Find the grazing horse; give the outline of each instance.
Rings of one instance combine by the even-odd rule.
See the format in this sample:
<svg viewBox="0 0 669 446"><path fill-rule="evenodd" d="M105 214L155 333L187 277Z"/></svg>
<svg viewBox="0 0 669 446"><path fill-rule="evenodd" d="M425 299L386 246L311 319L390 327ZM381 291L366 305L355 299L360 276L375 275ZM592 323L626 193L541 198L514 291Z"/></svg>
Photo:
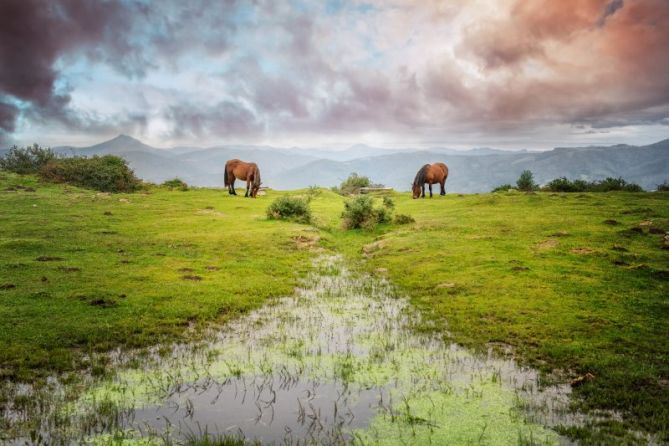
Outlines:
<svg viewBox="0 0 669 446"><path fill-rule="evenodd" d="M261 185L261 181L259 169L255 163L248 163L237 159L226 161L224 176L224 183L231 195L237 195L234 186L235 180L239 179L247 182L245 197L250 197L255 198Z"/></svg>
<svg viewBox="0 0 669 446"><path fill-rule="evenodd" d="M420 197L425 198L425 184L427 183L429 187L430 198L432 198L432 185L436 183L440 183L440 195L445 195L445 182L448 176L448 167L443 163L436 163L432 164L425 164L417 173L412 186L413 198L415 199Z"/></svg>

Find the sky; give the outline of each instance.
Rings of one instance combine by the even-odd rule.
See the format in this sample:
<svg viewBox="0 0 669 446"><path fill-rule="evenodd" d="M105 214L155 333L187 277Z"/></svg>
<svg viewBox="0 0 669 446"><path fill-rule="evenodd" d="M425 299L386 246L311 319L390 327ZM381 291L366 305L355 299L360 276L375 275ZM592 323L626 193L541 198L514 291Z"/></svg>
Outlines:
<svg viewBox="0 0 669 446"><path fill-rule="evenodd" d="M0 147L12 144L89 145L126 133L154 146L237 144L310 147L341 147L361 143L383 147L483 147L540 149L597 144L645 144L669 138L669 0L329 0L325 1L145 0L1 0L0 5Z"/></svg>

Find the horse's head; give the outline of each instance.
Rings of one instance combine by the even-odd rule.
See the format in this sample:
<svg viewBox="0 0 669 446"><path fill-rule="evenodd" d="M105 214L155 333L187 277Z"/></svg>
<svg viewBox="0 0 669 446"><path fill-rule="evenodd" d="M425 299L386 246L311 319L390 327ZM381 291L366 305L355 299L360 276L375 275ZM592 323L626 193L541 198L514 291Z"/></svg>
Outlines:
<svg viewBox="0 0 669 446"><path fill-rule="evenodd" d="M421 187L417 182L414 182L412 185L412 193L413 199L416 199L420 197L422 192Z"/></svg>
<svg viewBox="0 0 669 446"><path fill-rule="evenodd" d="M255 181L252 185L250 193L251 193L251 197L255 198L259 190L262 183L261 182L255 183Z"/></svg>

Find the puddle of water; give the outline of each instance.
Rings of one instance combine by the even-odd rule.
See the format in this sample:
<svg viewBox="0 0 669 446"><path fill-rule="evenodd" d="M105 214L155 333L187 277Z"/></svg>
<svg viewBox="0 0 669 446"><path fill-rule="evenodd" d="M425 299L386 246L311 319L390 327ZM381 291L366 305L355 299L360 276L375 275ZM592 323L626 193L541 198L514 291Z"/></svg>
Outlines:
<svg viewBox="0 0 669 446"><path fill-rule="evenodd" d="M118 371L112 379L100 382L89 377L74 387L54 380L38 395L28 387L12 388L13 399L34 401L21 408L16 403L3 412L5 426L17 426L23 421L37 426L30 435L6 440L11 444L157 444L181 442L190 437L232 435L269 444L569 444L550 427L579 424L583 418L568 411L569 386L540 386L538 372L517 366L513 360L474 355L433 335L416 333L410 328L421 320L404 299L396 298L388 281L347 271L340 256L320 257L314 270L294 296L258 310L210 334L208 342L175 346L169 354L118 352L115 361Z"/></svg>

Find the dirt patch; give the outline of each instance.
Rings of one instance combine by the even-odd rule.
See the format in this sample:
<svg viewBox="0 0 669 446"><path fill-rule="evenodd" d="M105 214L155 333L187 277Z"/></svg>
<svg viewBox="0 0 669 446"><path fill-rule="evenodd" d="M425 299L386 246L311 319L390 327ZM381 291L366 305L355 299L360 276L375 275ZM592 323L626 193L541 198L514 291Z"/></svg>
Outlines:
<svg viewBox="0 0 669 446"><path fill-rule="evenodd" d="M595 252L596 251L592 249L587 247L578 247L570 250L571 252L575 254L584 255L591 254Z"/></svg>
<svg viewBox="0 0 669 446"><path fill-rule="evenodd" d="M379 240L372 243L365 245L362 247L362 251L365 256L370 256L374 254L376 252L384 248L386 244L386 240Z"/></svg>
<svg viewBox="0 0 669 446"><path fill-rule="evenodd" d="M16 285L11 283L6 283L4 284L0 284L0 290L7 290L16 288Z"/></svg>
<svg viewBox="0 0 669 446"><path fill-rule="evenodd" d="M381 274L385 274L389 271L388 270L387 268L380 267L375 269L375 272Z"/></svg>
<svg viewBox="0 0 669 446"><path fill-rule="evenodd" d="M298 248L303 249L311 248L316 246L320 240L320 237L317 235L299 235L292 237L292 239Z"/></svg>
<svg viewBox="0 0 669 446"><path fill-rule="evenodd" d="M658 270L653 272L653 276L657 279L664 280L669 280L669 271L665 270Z"/></svg>
<svg viewBox="0 0 669 446"><path fill-rule="evenodd" d="M61 257L53 256L39 256L34 260L42 262L57 261L64 261L65 259Z"/></svg>
<svg viewBox="0 0 669 446"><path fill-rule="evenodd" d="M194 272L194 269L186 267L182 268L180 268L176 271L183 273L187 273Z"/></svg>
<svg viewBox="0 0 669 446"><path fill-rule="evenodd" d="M638 226L643 227L649 227L653 225L653 222L650 220L644 220L639 223Z"/></svg>
<svg viewBox="0 0 669 446"><path fill-rule="evenodd" d="M106 235L112 235L119 234L115 231L107 230L103 230L99 232L99 234Z"/></svg>
<svg viewBox="0 0 669 446"><path fill-rule="evenodd" d="M451 289L456 287L456 284L454 283L441 283L436 286L437 289Z"/></svg>
<svg viewBox="0 0 669 446"><path fill-rule="evenodd" d="M665 234L665 230L659 227L653 226L649 228L648 232L651 234L659 235L661 234Z"/></svg>
<svg viewBox="0 0 669 446"><path fill-rule="evenodd" d="M572 387L578 387L582 385L595 379L594 375L590 373L585 373L587 374L578 377L574 379L570 383Z"/></svg>
<svg viewBox="0 0 669 446"><path fill-rule="evenodd" d="M205 267L205 269L209 271L218 271L222 268L215 266L212 266L210 265Z"/></svg>
<svg viewBox="0 0 669 446"><path fill-rule="evenodd" d="M57 270L64 272L80 272L82 268L74 267L61 266L57 268L59 269Z"/></svg>
<svg viewBox="0 0 669 446"><path fill-rule="evenodd" d="M622 252L626 252L630 251L626 248L620 245L619 245L615 244L617 245L613 245L611 249L615 251Z"/></svg>
<svg viewBox="0 0 669 446"><path fill-rule="evenodd" d="M195 275L184 275L181 277L183 280L196 281L201 281L203 278L201 276Z"/></svg>
<svg viewBox="0 0 669 446"><path fill-rule="evenodd" d="M552 239L548 239L535 244L535 248L539 250L545 250L552 249L558 246L559 242L556 240Z"/></svg>
<svg viewBox="0 0 669 446"><path fill-rule="evenodd" d="M615 226L620 224L620 222L614 219L608 219L603 221L603 224Z"/></svg>
<svg viewBox="0 0 669 446"><path fill-rule="evenodd" d="M566 231L563 230L550 234L551 237L565 237L571 235Z"/></svg>
<svg viewBox="0 0 669 446"><path fill-rule="evenodd" d="M106 211L102 214L106 216L111 216L113 215L111 211Z"/></svg>
<svg viewBox="0 0 669 446"><path fill-rule="evenodd" d="M524 266L515 266L510 269L515 272L527 271L531 268Z"/></svg>
<svg viewBox="0 0 669 446"><path fill-rule="evenodd" d="M629 266L629 263L626 261L621 259L620 259L613 260L612 264L619 266Z"/></svg>
<svg viewBox="0 0 669 446"><path fill-rule="evenodd" d="M117 301L112 297L107 295L99 296L78 295L74 296L80 300L80 301L85 302L92 306L103 308L109 308L117 306Z"/></svg>
<svg viewBox="0 0 669 446"><path fill-rule="evenodd" d="M124 264L128 264L131 262L128 260L124 259L119 261L121 262L119 263Z"/></svg>

